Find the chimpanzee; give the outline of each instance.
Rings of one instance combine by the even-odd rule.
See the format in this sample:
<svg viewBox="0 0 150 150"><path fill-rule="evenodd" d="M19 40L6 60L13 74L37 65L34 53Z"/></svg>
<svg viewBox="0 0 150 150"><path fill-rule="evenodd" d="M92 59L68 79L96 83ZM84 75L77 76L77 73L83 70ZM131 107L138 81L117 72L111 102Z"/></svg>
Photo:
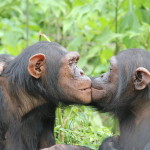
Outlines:
<svg viewBox="0 0 150 150"><path fill-rule="evenodd" d="M110 60L110 71L94 79L92 83L92 93L93 105L99 109L100 111L109 112L113 113L119 120L120 128L120 136L106 138L98 150L150 150L150 83L150 52L145 51L141 49L130 49L121 52L116 56L112 57Z"/></svg>
<svg viewBox="0 0 150 150"><path fill-rule="evenodd" d="M55 112L57 105L58 107L59 102L63 102L65 104L85 104L91 102L91 81L89 77L85 76L83 71L77 67L77 63L79 59L79 54L76 52L68 52L65 48L58 44L54 42L47 42L43 41L35 44L27 48L19 55L10 62L4 70L1 75L0 80L0 150L37 150L51 146L55 144L54 136L53 134L55 119Z"/></svg>
<svg viewBox="0 0 150 150"><path fill-rule="evenodd" d="M15 57L11 55L7 54L0 54L0 76L10 61L14 59Z"/></svg>

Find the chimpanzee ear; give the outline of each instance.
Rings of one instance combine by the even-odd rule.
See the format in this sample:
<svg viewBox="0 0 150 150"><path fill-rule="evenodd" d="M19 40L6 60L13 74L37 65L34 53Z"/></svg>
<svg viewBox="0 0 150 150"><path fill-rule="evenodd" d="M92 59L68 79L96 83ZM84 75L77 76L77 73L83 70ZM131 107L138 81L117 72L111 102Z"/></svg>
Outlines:
<svg viewBox="0 0 150 150"><path fill-rule="evenodd" d="M134 82L135 88L137 90L142 90L147 87L147 86L150 82L150 73L147 69L143 67L140 67L136 69L135 73L135 77L134 80L135 78Z"/></svg>
<svg viewBox="0 0 150 150"><path fill-rule="evenodd" d="M5 68L5 64L6 65L4 62L0 62L0 75L1 75Z"/></svg>
<svg viewBox="0 0 150 150"><path fill-rule="evenodd" d="M46 64L45 66L46 60L46 58L44 54L39 53L37 54L36 54L30 57L28 66L28 70L29 74L35 78L40 78L45 72Z"/></svg>

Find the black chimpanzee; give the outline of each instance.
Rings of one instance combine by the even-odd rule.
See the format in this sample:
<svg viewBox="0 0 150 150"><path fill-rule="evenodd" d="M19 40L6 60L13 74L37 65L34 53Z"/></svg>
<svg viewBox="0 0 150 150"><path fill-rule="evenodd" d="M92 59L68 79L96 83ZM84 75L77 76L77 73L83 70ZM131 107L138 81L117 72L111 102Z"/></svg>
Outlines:
<svg viewBox="0 0 150 150"><path fill-rule="evenodd" d="M121 52L116 56L112 57L110 60L110 71L93 80L92 85L92 91L93 105L99 109L100 111L109 112L113 113L119 120L120 126L120 137L111 137L105 140L100 147L99 150L150 150L150 83L150 52L138 49L130 49L125 51Z"/></svg>
<svg viewBox="0 0 150 150"><path fill-rule="evenodd" d="M52 42L39 42L27 48L18 56L11 61L4 70L1 75L0 80L0 150L37 150L51 146L55 144L54 136L53 134L55 119L55 111L57 106L60 101L66 104L85 104L91 102L91 79L84 75L83 71L77 67L77 63L79 59L79 54L75 52L69 52L63 47L56 43Z"/></svg>

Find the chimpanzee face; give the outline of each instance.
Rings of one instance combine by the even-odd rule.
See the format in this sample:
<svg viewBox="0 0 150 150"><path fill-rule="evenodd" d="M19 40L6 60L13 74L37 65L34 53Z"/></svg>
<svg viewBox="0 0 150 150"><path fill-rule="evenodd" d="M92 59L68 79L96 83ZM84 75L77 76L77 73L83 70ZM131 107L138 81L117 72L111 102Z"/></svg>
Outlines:
<svg viewBox="0 0 150 150"><path fill-rule="evenodd" d="M106 73L105 73L98 77L93 80L92 85L92 97L93 101L101 100L101 99L106 101L110 100L113 94L113 93L117 87L118 77L118 73L117 62L116 57L112 57L110 60L110 71Z"/></svg>
<svg viewBox="0 0 150 150"><path fill-rule="evenodd" d="M79 54L76 52L67 52L66 50L66 54L62 56L60 62L53 62L56 63L60 63L60 67L58 71L58 80L57 85L58 89L55 89L59 92L57 93L60 97L60 98L64 99L69 102L80 103L90 103L91 101L91 80L89 77L85 76L83 71L79 68L77 67L77 63L79 59ZM50 66L46 66L46 61L48 61L48 60L44 54L39 54L41 53L34 55L29 59L29 61L28 70L29 74L35 78L39 79L40 78L43 76L45 76L47 67L49 67ZM58 68L53 68L56 69ZM55 80L57 79L52 79ZM62 98L61 96L62 94Z"/></svg>
<svg viewBox="0 0 150 150"><path fill-rule="evenodd" d="M129 61L123 61L127 56L131 56L128 53L131 51L125 51L121 53L120 52L117 56L113 56L110 60L110 71L106 73L105 73L99 77L94 79L92 82L92 100L95 101L102 101L107 103L115 97L112 97L119 94L119 97L116 97L120 99L124 97L120 97L121 95L125 97L130 97L136 94L136 91L143 90L147 87L150 82L150 72L136 61L135 65L133 61L131 65L130 59ZM121 93L118 93L118 90L121 88ZM119 63L120 61L122 61L120 66ZM124 72L122 71L123 69L124 71ZM126 86L123 85L126 84ZM132 70L131 68L132 65Z"/></svg>
<svg viewBox="0 0 150 150"><path fill-rule="evenodd" d="M61 59L61 63L58 80L58 84L65 94L66 97L71 101L76 102L87 103L91 102L91 81L89 77L85 76L83 70L82 71L79 67L78 69L77 63L79 59L79 54L76 52L69 52Z"/></svg>

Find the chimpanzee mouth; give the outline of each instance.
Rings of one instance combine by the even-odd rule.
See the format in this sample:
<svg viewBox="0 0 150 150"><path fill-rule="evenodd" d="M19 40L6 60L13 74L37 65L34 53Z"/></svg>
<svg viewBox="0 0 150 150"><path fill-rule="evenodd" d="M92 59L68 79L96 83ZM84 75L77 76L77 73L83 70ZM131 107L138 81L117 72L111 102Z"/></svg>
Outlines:
<svg viewBox="0 0 150 150"><path fill-rule="evenodd" d="M92 87L92 89L97 90L101 91L99 90L105 90L101 87Z"/></svg>
<svg viewBox="0 0 150 150"><path fill-rule="evenodd" d="M92 83L92 87L90 88L97 90L104 90L103 84L96 83Z"/></svg>
<svg viewBox="0 0 150 150"><path fill-rule="evenodd" d="M89 88L80 89L78 90L85 92L91 92L91 87L87 87Z"/></svg>

